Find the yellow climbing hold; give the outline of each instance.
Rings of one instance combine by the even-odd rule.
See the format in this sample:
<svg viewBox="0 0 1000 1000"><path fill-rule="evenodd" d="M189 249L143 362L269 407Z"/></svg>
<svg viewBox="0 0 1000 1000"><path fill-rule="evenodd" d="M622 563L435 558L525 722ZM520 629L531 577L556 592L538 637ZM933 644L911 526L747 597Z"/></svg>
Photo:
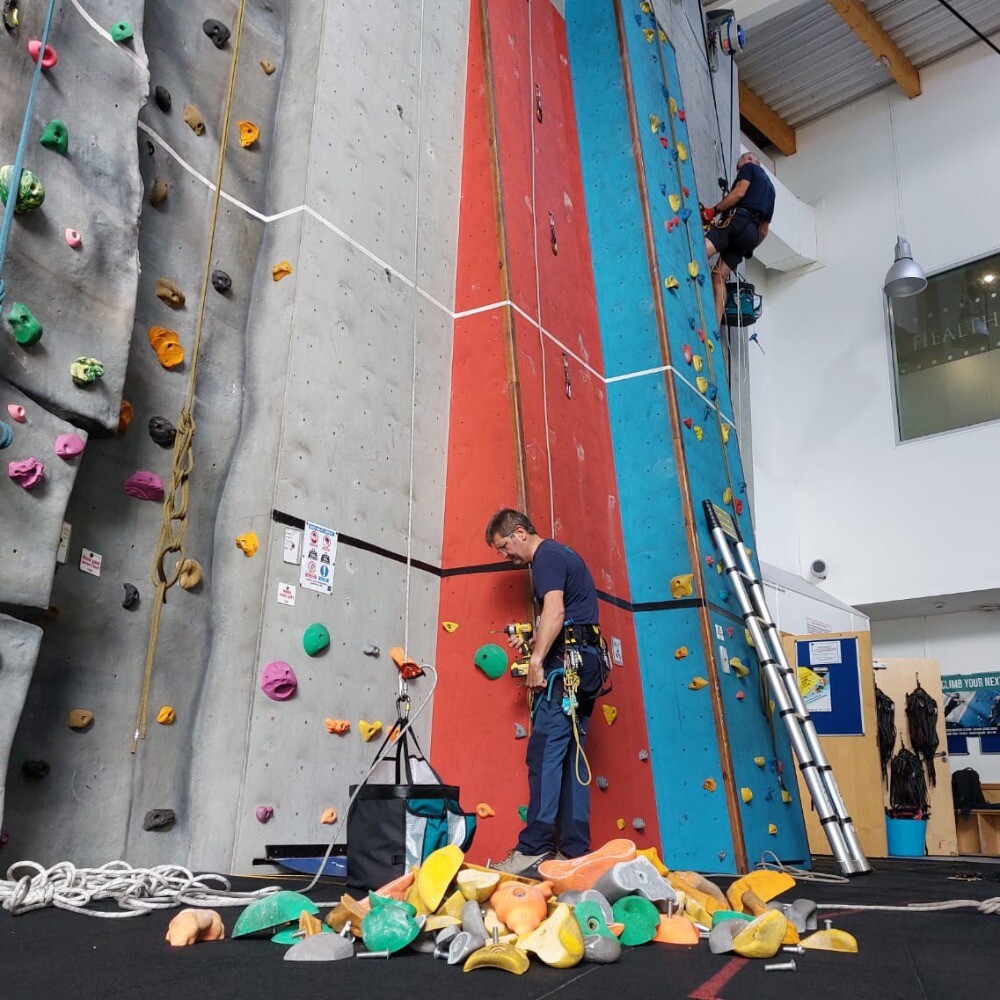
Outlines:
<svg viewBox="0 0 1000 1000"><path fill-rule="evenodd" d="M717 783L715 779L711 778L707 778L703 781L702 786L706 791L710 792L714 792L717 788Z"/></svg>
<svg viewBox="0 0 1000 1000"><path fill-rule="evenodd" d="M286 276L292 273L293 269L289 261L284 260L276 264L272 269L272 277L275 282L279 281Z"/></svg>
<svg viewBox="0 0 1000 1000"><path fill-rule="evenodd" d="M740 790L742 800L745 804L749 804L753 798L753 792L749 787L743 786Z"/></svg>
<svg viewBox="0 0 1000 1000"><path fill-rule="evenodd" d="M774 956L781 947L788 925L787 918L778 910L768 910L746 926L733 940L733 951L746 958L769 958Z"/></svg>
<svg viewBox="0 0 1000 1000"><path fill-rule="evenodd" d="M236 537L235 541L236 547L240 549L247 558L251 557L258 551L259 545L259 541L255 532L251 531Z"/></svg>
<svg viewBox="0 0 1000 1000"><path fill-rule="evenodd" d="M438 908L445 896L446 892L461 868L464 858L463 852L456 845L450 844L431 853L422 863L416 877L414 885L421 899L432 912Z"/></svg>
<svg viewBox="0 0 1000 1000"><path fill-rule="evenodd" d="M624 830L625 826L625 822L624 818L617 818L616 823L618 830Z"/></svg>
<svg viewBox="0 0 1000 1000"><path fill-rule="evenodd" d="M602 706L605 719L608 726L613 725L617 717L617 708L612 705L606 704Z"/></svg>
<svg viewBox="0 0 1000 1000"><path fill-rule="evenodd" d="M715 348L714 343L710 340L706 340L706 346L709 352L714 352Z"/></svg>
<svg viewBox="0 0 1000 1000"><path fill-rule="evenodd" d="M678 110L678 106L676 100L672 96L668 98L668 107L671 114L676 114Z"/></svg>
<svg viewBox="0 0 1000 1000"><path fill-rule="evenodd" d="M762 756L755 756L753 759L754 764L759 767L762 768L766 765L766 758Z"/></svg>
<svg viewBox="0 0 1000 1000"><path fill-rule="evenodd" d="M665 32L662 28L658 28L658 36L661 42L668 42L668 37Z"/></svg>
<svg viewBox="0 0 1000 1000"><path fill-rule="evenodd" d="M654 29L643 29L643 34L646 39L647 43L652 43L656 35Z"/></svg>
<svg viewBox="0 0 1000 1000"><path fill-rule="evenodd" d="M709 383L707 379L703 376L698 376L696 379L696 385L699 392L704 393L707 391Z"/></svg>
<svg viewBox="0 0 1000 1000"><path fill-rule="evenodd" d="M685 658L689 655L689 649L685 646L681 646L674 650L674 657L679 660Z"/></svg>
<svg viewBox="0 0 1000 1000"><path fill-rule="evenodd" d="M363 719L359 721L359 729L362 737L365 742L369 742L373 738L382 730L382 722L377 720L373 722L368 722Z"/></svg>
<svg viewBox="0 0 1000 1000"><path fill-rule="evenodd" d="M240 135L240 143L243 148L248 148L254 145L258 141L260 133L258 126L253 122L246 120L242 120L237 122Z"/></svg>
<svg viewBox="0 0 1000 1000"><path fill-rule="evenodd" d="M749 629L745 627L745 639L748 645L752 648L754 648L754 643L752 635Z"/></svg>
<svg viewBox="0 0 1000 1000"><path fill-rule="evenodd" d="M723 503L727 505L731 503L733 498L733 492L731 487L727 487L723 493Z"/></svg>
<svg viewBox="0 0 1000 1000"><path fill-rule="evenodd" d="M776 824L771 823L768 827L768 833L773 836L777 835L778 829Z"/></svg>
<svg viewBox="0 0 1000 1000"><path fill-rule="evenodd" d="M636 856L644 856L649 860L660 875L665 876L669 873L669 869L665 866L660 858L656 847L647 847L649 848L637 849Z"/></svg>
<svg viewBox="0 0 1000 1000"><path fill-rule="evenodd" d="M786 804L790 804L793 800L792 794L785 789L782 789L781 796L782 802Z"/></svg>
<svg viewBox="0 0 1000 1000"><path fill-rule="evenodd" d="M466 869L459 872L456 878L458 889L464 900L475 900L481 903L486 902L498 885L501 873L497 872L474 869Z"/></svg>
<svg viewBox="0 0 1000 1000"><path fill-rule="evenodd" d="M528 956L522 949L512 942L498 942L489 942L471 953L463 965L463 971L468 972L480 968L495 968L518 975L522 974L527 971L530 965L530 960Z"/></svg>
<svg viewBox="0 0 1000 1000"><path fill-rule="evenodd" d="M696 425L693 429L693 431L697 440L700 441L703 439L703 429L699 426ZM718 571L721 572L721 565Z"/></svg>
<svg viewBox="0 0 1000 1000"><path fill-rule="evenodd" d="M661 121L658 116L651 114L649 116L649 122L651 130L654 134L659 132L661 125Z"/></svg>
<svg viewBox="0 0 1000 1000"><path fill-rule="evenodd" d="M706 679L700 676L695 676L690 680L688 687L692 690L699 690L707 686L708 682Z"/></svg>
<svg viewBox="0 0 1000 1000"><path fill-rule="evenodd" d="M162 725L169 725L173 724L176 718L175 710L170 705L164 705L159 710L156 721Z"/></svg>
<svg viewBox="0 0 1000 1000"><path fill-rule="evenodd" d="M693 355L692 360L692 366L696 372L702 372L704 364L703 358L699 355Z"/></svg>
<svg viewBox="0 0 1000 1000"><path fill-rule="evenodd" d="M683 142L677 142L676 146L679 159L683 162L686 162L688 158L688 154L686 146Z"/></svg>
<svg viewBox="0 0 1000 1000"><path fill-rule="evenodd" d="M795 886L795 880L788 873L766 870L758 870L738 879L730 885L726 892L730 908L738 912L744 911L743 894L748 891L752 891L765 903Z"/></svg>
<svg viewBox="0 0 1000 1000"><path fill-rule="evenodd" d="M668 199L671 209L675 212L679 211L682 203L679 195L675 194L669 194Z"/></svg>
<svg viewBox="0 0 1000 1000"><path fill-rule="evenodd" d="M676 290L679 286L678 279L672 275L668 275L664 280L664 285L669 290Z"/></svg>
<svg viewBox="0 0 1000 1000"><path fill-rule="evenodd" d="M688 265L688 272L690 277L695 278L699 275L699 265L696 261L691 260Z"/></svg>
<svg viewBox="0 0 1000 1000"><path fill-rule="evenodd" d="M721 432L722 440L724 444L728 443L730 435L731 429L729 424L723 423L721 426Z"/></svg>
<svg viewBox="0 0 1000 1000"><path fill-rule="evenodd" d="M801 940L800 944L803 948L851 953L857 953L859 949L857 941L853 936L846 932L833 928L818 931Z"/></svg>
<svg viewBox="0 0 1000 1000"><path fill-rule="evenodd" d="M676 576L670 580L670 591L673 598L678 599L691 596L693 592L693 583L694 575L689 573Z"/></svg>
<svg viewBox="0 0 1000 1000"><path fill-rule="evenodd" d="M584 953L584 942L580 924L577 920L573 910L568 904L562 903L556 905L552 913L533 930L518 939L517 948L536 955L550 967L565 969L574 966L582 960Z"/></svg>
<svg viewBox="0 0 1000 1000"><path fill-rule="evenodd" d="M731 668L736 675L741 678L747 676L749 673L749 669L742 661L739 657L732 657L729 661Z"/></svg>
<svg viewBox="0 0 1000 1000"><path fill-rule="evenodd" d="M442 627L447 633L451 634L455 632L459 627L459 623L454 622L450 621L442 621Z"/></svg>

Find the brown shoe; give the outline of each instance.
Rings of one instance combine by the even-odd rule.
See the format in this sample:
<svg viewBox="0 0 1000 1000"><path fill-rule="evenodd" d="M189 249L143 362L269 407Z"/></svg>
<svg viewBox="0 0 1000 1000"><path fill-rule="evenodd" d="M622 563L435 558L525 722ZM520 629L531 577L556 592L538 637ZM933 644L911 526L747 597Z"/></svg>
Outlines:
<svg viewBox="0 0 1000 1000"><path fill-rule="evenodd" d="M558 895L565 891L590 889L596 883L597 879L617 863L633 860L636 856L636 845L632 841L624 839L616 839L610 841L595 851L577 858L562 860L547 860L538 865L539 877L553 882L553 893Z"/></svg>

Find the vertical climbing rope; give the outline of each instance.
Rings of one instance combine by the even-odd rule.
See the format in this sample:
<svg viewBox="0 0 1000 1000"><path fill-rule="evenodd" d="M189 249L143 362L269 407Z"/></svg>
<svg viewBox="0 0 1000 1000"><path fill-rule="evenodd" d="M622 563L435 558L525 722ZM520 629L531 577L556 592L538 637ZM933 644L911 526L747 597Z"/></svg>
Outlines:
<svg viewBox="0 0 1000 1000"><path fill-rule="evenodd" d="M49 36L55 8L55 0L49 0L47 12L41 39L41 47L35 65L25 110L20 138L16 153L7 200L0 229L0 308L3 304L6 290L3 278L3 268L20 186L20 180L33 117L34 106L43 70L42 63Z"/></svg>
<svg viewBox="0 0 1000 1000"><path fill-rule="evenodd" d="M162 521L151 577L156 587L142 688L130 752L136 753L138 741L146 736L149 697L158 638L162 606L166 603L166 593L178 580L184 560L183 542L187 524L187 511L190 492L190 477L194 467L193 441L196 429L193 412L198 364L203 332L206 303L211 274L231 116L246 0L239 0L233 34L233 51L221 128L220 144L209 230L190 368L186 399L181 411L174 445L172 471L162 510ZM164 561L171 552L179 554L175 568L169 573L164 566Z"/></svg>

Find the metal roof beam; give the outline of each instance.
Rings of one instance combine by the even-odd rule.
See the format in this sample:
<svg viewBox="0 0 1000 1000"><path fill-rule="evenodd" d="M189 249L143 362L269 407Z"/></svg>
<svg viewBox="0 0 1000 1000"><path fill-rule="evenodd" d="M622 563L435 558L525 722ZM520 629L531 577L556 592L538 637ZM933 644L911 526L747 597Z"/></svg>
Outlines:
<svg viewBox="0 0 1000 1000"><path fill-rule="evenodd" d="M741 80L739 84L739 114L765 136L786 156L796 153L796 140L795 131L758 95Z"/></svg>
<svg viewBox="0 0 1000 1000"><path fill-rule="evenodd" d="M882 64L911 100L921 94L921 86L918 71L860 0L826 0L829 4L873 54L878 62Z"/></svg>

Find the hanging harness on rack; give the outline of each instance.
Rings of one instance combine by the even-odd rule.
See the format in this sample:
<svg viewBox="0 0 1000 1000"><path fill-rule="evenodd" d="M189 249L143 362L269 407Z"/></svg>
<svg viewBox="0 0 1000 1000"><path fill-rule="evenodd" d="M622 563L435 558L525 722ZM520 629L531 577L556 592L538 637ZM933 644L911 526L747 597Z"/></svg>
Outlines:
<svg viewBox="0 0 1000 1000"><path fill-rule="evenodd" d="M894 818L915 817L922 817L926 814L928 793L922 765L919 757L901 745L901 749L892 759L890 767L890 802Z"/></svg>
<svg viewBox="0 0 1000 1000"><path fill-rule="evenodd" d="M892 756L897 734L895 723L895 706L894 701L880 689L876 682L875 689L877 727L877 742L879 751L881 771L883 784L887 782L887 766Z"/></svg>
<svg viewBox="0 0 1000 1000"><path fill-rule="evenodd" d="M936 777L934 765L934 756L939 744L937 731L938 705L934 698L921 687L918 677L916 689L906 695L906 714L911 745L916 753L925 763L931 785L936 787Z"/></svg>

